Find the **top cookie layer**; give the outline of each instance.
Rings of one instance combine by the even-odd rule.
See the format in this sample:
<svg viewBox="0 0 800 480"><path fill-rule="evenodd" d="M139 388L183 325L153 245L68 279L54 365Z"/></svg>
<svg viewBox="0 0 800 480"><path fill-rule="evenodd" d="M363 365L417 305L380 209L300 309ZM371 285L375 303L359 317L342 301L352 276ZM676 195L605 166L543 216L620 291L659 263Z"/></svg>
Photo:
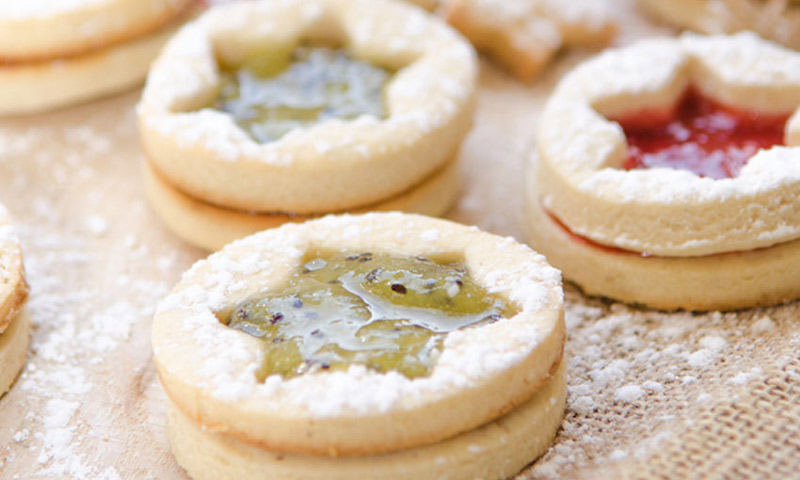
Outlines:
<svg viewBox="0 0 800 480"><path fill-rule="evenodd" d="M25 281L20 247L18 238L11 224L11 220L6 209L0 204L0 334L6 329L9 324L17 315L21 309L24 301L27 297L28 287Z"/></svg>
<svg viewBox="0 0 800 480"><path fill-rule="evenodd" d="M77 54L125 40L147 32L169 21L191 4L194 0L25 0L0 2L0 60L15 62L26 62L44 59L54 59Z"/></svg>
<svg viewBox="0 0 800 480"><path fill-rule="evenodd" d="M750 33L732 36L704 37L688 34L676 39L647 40L623 49L609 51L585 63L565 77L546 106L538 134L538 185L545 207L573 231L598 243L662 256L693 256L765 247L800 237L800 211L795 207L800 186L800 115L794 111L800 104L800 54L762 40ZM758 151L735 178L715 180L681 170L657 168L626 171L620 168L627 155L627 145L620 125L607 119L643 111L665 111L674 106L690 85L706 96L731 107L771 114L794 114L786 126L785 146Z"/></svg>
<svg viewBox="0 0 800 480"><path fill-rule="evenodd" d="M266 212L321 213L367 205L410 188L450 159L471 125L477 69L474 51L460 36L441 21L412 6L401 3L378 0L287 0L237 3L213 9L174 36L152 68L138 111L143 142L151 160L172 185L200 199L229 208ZM382 120L366 115L352 121L328 120L307 129L294 130L276 142L257 144L224 113L207 107L215 101L220 80L218 60L227 65L240 65L246 55L261 51L293 49L305 41L343 44L356 57L397 72L384 91L388 117Z"/></svg>
<svg viewBox="0 0 800 480"><path fill-rule="evenodd" d="M166 392L181 409L207 427L266 447L270 450L320 454L364 454L390 451L435 442L480 425L528 399L549 377L552 368L560 360L564 338L560 273L546 264L545 259L519 243L450 222L413 215L392 213L331 217L266 231L233 243L191 268L159 307L152 330L156 364ZM448 254L462 257L475 281L512 303L519 313L491 324L451 332L444 340L443 348L429 376L410 379L395 372L383 374L355 365L344 371L316 371L286 380L274 374L259 384L255 373L264 356L260 341L245 333L225 327L215 315L257 292L269 291L300 267L305 253L318 248L429 256Z"/></svg>

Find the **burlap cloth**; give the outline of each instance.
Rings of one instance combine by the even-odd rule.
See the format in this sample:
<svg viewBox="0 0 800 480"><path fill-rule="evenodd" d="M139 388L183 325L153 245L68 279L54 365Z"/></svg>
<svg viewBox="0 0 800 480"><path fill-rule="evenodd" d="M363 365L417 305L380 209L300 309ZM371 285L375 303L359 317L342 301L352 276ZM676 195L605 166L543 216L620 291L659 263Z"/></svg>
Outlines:
<svg viewBox="0 0 800 480"><path fill-rule="evenodd" d="M32 291L29 303L35 328L26 369L10 393L0 399L0 479L25 478L186 478L171 456L164 431L164 399L151 362L149 327L155 305L191 264L205 254L175 239L146 207L139 178L142 156L137 137L133 109L138 94L133 93L46 115L0 120L0 201L10 208L20 232ZM663 313L585 297L567 285L569 396L563 426L549 451L518 478L800 478L800 304L728 313ZM561 57L537 82L526 87L484 62L476 124L463 149L464 192L450 218L521 239L522 176L542 103L564 72L592 52L574 52ZM623 27L620 44L661 31L638 15L627 0L618 0Z"/></svg>

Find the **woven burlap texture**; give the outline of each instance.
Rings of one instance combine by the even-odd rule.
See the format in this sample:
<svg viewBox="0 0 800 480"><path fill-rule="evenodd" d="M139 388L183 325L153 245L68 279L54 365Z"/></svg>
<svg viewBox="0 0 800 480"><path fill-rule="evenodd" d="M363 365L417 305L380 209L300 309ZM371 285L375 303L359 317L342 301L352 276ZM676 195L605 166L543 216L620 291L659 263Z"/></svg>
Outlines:
<svg viewBox="0 0 800 480"><path fill-rule="evenodd" d="M567 352L570 358L568 405L564 423L550 451L518 477L523 479L544 478L620 478L643 479L707 478L712 479L760 478L800 478L800 332L798 304L726 313L659 312L586 298L568 286L566 316L570 328Z"/></svg>

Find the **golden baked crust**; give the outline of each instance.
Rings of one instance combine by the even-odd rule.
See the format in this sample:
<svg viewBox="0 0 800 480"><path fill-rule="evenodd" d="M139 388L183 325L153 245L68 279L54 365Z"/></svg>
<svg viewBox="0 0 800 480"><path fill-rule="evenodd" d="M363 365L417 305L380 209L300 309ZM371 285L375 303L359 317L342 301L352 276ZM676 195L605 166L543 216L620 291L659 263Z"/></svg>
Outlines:
<svg viewBox="0 0 800 480"><path fill-rule="evenodd" d="M754 31L765 38L782 43L793 48L800 48L800 8L795 0L639 0L640 4L654 15L675 26L709 34L732 33L744 30Z"/></svg>
<svg viewBox="0 0 800 480"><path fill-rule="evenodd" d="M31 324L29 314L27 310L23 308L22 312L15 316L8 325L6 330L0 333L0 398L8 391L25 364L27 349L29 342Z"/></svg>
<svg viewBox="0 0 800 480"><path fill-rule="evenodd" d="M151 70L138 110L143 145L152 163L169 183L190 195L220 206L247 211L289 211L301 214L325 213L377 202L404 191L439 169L457 148L471 124L477 69L474 52L468 43L439 20L408 4L379 0L298 0L278 2L244 2L214 8L173 37ZM291 49L303 40L342 42L355 56L398 71L385 90L388 117L382 121L367 115L353 121L325 121L311 128L294 131L275 142L257 144L225 113L205 107L213 103L219 81L217 58L235 66L247 52L265 48Z"/></svg>
<svg viewBox="0 0 800 480"><path fill-rule="evenodd" d="M541 204L533 179L528 179L524 228L528 244L545 255L552 264L561 270L566 278L580 286L585 293L613 298L629 303L640 304L664 310L725 310L772 305L800 297L800 240L795 240L756 250L694 257L644 257L633 252L617 252L590 245L570 235L547 214Z"/></svg>
<svg viewBox="0 0 800 480"><path fill-rule="evenodd" d="M0 2L0 60L26 63L36 61L49 60L82 54L95 49L107 47L151 32L174 19L195 0L25 0Z"/></svg>
<svg viewBox="0 0 800 480"><path fill-rule="evenodd" d="M299 222L315 218L311 216L279 213L244 212L218 207L191 197L171 186L146 161L143 166L145 187L145 193L152 208L170 230L186 241L198 247L211 251L217 250L229 242L268 228L273 228L288 222ZM348 213L359 213L370 211L400 211L435 216L443 215L454 205L459 192L459 164L457 155L437 171L417 185L404 192L375 204L363 206Z"/></svg>
<svg viewBox="0 0 800 480"><path fill-rule="evenodd" d="M358 479L405 480L411 478L422 480L447 478L451 480L496 479L510 478L547 449L560 424L566 396L566 362L562 361L552 378L526 402L507 414L489 423L436 444L376 456L331 458L268 452L228 437L206 432L169 402L167 427L173 454L194 480L233 478L261 479L290 478L294 480L345 480Z"/></svg>
<svg viewBox="0 0 800 480"><path fill-rule="evenodd" d="M446 0L443 9L445 18L478 48L510 70L516 76L525 81L533 79L561 47L576 46L587 46L607 43L615 34L616 26L605 10L604 4L595 0Z"/></svg>
<svg viewBox="0 0 800 480"><path fill-rule="evenodd" d="M24 364L29 338L30 320L24 305L28 292L28 286L26 282L20 247L18 238L11 224L11 220L6 208L0 205L0 397L8 390Z"/></svg>
<svg viewBox="0 0 800 480"><path fill-rule="evenodd" d="M272 451L336 455L375 454L437 442L492 420L527 400L548 378L562 355L564 335L560 273L547 265L544 258L519 243L447 221L400 213L374 213L355 216L330 216L300 224L288 224L236 241L192 267L158 308L153 325L152 340L156 367L167 395L189 417L211 431L232 436ZM285 380L275 374L259 384L254 373L264 356L260 340L225 326L214 315L257 292L268 291L297 269L306 251L317 248L432 256L445 253L462 256L476 281L513 304L519 313L491 324L449 333L431 375L411 380L393 371L383 375L357 365L344 372L317 372Z"/></svg>
<svg viewBox="0 0 800 480"><path fill-rule="evenodd" d="M35 113L78 103L132 88L142 83L147 73L150 64L166 41L176 31L177 23L169 25L149 34L118 44L92 51L82 55L56 61L47 60L0 66L0 115L9 115Z"/></svg>
<svg viewBox="0 0 800 480"><path fill-rule="evenodd" d="M27 297L29 287L26 283L21 251L18 238L11 224L11 219L5 207L0 204L0 335L4 332L8 326L20 312Z"/></svg>
<svg viewBox="0 0 800 480"><path fill-rule="evenodd" d="M626 170L620 168L628 152L621 126L605 118L650 109L666 109L675 103L690 83L705 96L734 107L766 113L792 113L800 104L800 54L762 40L749 32L733 36L705 37L686 34L679 38L649 40L621 49L607 52L579 66L563 79L542 114L538 136L537 190L545 208L576 233L600 244L661 256L684 257L762 248L800 238L800 210L795 205L800 186L800 114L796 113L786 126L786 145L759 151L735 178L717 180L700 177L688 171L665 168Z"/></svg>

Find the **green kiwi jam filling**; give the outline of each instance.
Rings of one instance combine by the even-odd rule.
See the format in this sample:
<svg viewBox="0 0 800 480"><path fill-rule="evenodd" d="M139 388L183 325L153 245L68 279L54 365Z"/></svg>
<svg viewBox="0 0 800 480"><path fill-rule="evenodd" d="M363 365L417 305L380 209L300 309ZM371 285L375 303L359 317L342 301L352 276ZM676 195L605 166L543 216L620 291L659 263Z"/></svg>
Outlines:
<svg viewBox="0 0 800 480"><path fill-rule="evenodd" d="M386 115L383 99L383 88L391 75L389 71L362 60L354 59L346 50L320 47L301 47L293 51L261 53L249 57L241 66L221 69L221 87L214 107L231 115L237 124L257 141L262 143L273 142L295 128L307 128L319 122L330 119L354 119L366 114L385 119Z"/></svg>
<svg viewBox="0 0 800 480"><path fill-rule="evenodd" d="M260 382L273 373L287 378L318 370L345 370L353 363L381 372L396 371L409 378L429 375L447 333L461 328L495 322L501 318L513 316L515 312L505 300L487 290L473 280L463 262L437 262L426 258L372 253L318 253L306 257L300 270L294 273L283 286L268 293L254 296L238 304L222 323L261 339L265 346L265 359L257 373Z"/></svg>

